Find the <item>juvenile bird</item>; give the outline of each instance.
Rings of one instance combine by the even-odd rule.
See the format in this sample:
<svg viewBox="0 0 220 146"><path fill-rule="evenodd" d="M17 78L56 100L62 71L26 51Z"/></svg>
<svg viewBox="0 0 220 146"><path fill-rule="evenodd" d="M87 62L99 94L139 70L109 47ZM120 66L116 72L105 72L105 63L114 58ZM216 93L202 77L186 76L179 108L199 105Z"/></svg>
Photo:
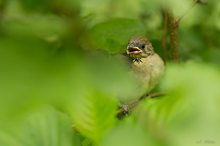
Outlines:
<svg viewBox="0 0 220 146"><path fill-rule="evenodd" d="M159 81L164 72L165 67L163 61L160 56L156 53L155 52L153 47L151 43L146 37L142 36L136 36L131 38L128 42L127 49L125 55L129 58L131 67L131 73L134 77L137 82L137 86L139 89L137 95L137 97L143 96L142 95L150 92L155 86Z"/></svg>

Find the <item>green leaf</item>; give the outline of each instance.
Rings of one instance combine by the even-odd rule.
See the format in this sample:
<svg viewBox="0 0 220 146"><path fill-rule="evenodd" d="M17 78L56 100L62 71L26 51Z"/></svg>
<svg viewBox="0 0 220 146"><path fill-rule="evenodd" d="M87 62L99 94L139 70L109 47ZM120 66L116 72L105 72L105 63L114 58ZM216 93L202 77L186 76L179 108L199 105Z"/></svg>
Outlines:
<svg viewBox="0 0 220 146"><path fill-rule="evenodd" d="M116 105L116 104L115 100L108 96L95 92L94 93L85 95L76 99L75 100L73 104L70 108L70 112L73 118L74 127L83 135L89 138L95 142L97 144L104 135L113 125L115 121Z"/></svg>
<svg viewBox="0 0 220 146"><path fill-rule="evenodd" d="M111 130L103 139L101 145L102 146L138 146L142 146L153 145L153 143L151 139L149 139L149 135L147 135L147 133L141 126L136 123L132 123L129 121L125 121Z"/></svg>
<svg viewBox="0 0 220 146"><path fill-rule="evenodd" d="M63 11L61 10L63 9L67 10L72 8L73 10L75 6L76 6L78 2L77 0L73 1L69 0L55 0L52 2L51 2L48 0L20 0L19 2L22 4L23 8L27 9L25 10L34 11L43 12L47 12L51 10L51 11L55 11L55 9L59 9L59 11Z"/></svg>
<svg viewBox="0 0 220 146"><path fill-rule="evenodd" d="M79 141L79 136L75 133L74 132L71 125L70 119L65 115L56 111L56 110L51 107L47 107L37 111L35 112L30 112L30 114L21 121L20 124L13 125L9 125L5 128L1 128L0 137L0 145L15 146L68 146L72 146L75 144L80 145L76 143Z"/></svg>
<svg viewBox="0 0 220 146"><path fill-rule="evenodd" d="M161 89L166 92L167 96L156 99L152 99L148 100L141 106L145 111L139 117L140 121L143 115L148 115L145 121L151 125L150 127L155 126L155 123L161 127L166 128L169 136L175 144L181 146L186 144L191 145L196 144L196 142L201 140L203 144L207 141L217 142L217 137L220 137L219 133L220 127L219 125L220 119L218 115L219 114L220 106L219 102L220 92L219 88L220 84L220 73L218 69L210 65L207 65L189 62L189 63L174 65L168 65L166 75L161 85ZM152 118L154 122L150 123L148 120Z"/></svg>
<svg viewBox="0 0 220 146"><path fill-rule="evenodd" d="M127 44L129 38L133 35L141 35L145 34L145 29L143 25L138 21L130 19L120 18L122 19L114 19L98 24L91 29L90 32L91 42L93 42L95 47L99 49L102 49L107 50L112 53L115 53L126 48L126 44Z"/></svg>

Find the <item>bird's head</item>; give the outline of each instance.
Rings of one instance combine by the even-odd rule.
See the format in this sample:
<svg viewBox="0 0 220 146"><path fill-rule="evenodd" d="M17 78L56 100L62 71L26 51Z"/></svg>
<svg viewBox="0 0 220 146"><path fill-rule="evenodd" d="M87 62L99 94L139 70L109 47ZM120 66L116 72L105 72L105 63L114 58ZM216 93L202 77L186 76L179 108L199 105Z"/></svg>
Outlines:
<svg viewBox="0 0 220 146"><path fill-rule="evenodd" d="M142 58L146 58L154 53L153 47L152 46L149 40L146 38L142 36L135 36L130 39L128 43L126 52L128 56L135 60L140 60Z"/></svg>

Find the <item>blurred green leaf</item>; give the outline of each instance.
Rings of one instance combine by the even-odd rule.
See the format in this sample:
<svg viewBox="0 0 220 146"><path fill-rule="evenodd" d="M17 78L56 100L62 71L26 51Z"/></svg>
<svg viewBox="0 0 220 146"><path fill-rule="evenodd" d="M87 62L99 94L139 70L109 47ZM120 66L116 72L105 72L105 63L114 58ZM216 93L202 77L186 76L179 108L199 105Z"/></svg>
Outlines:
<svg viewBox="0 0 220 146"><path fill-rule="evenodd" d="M137 124L125 121L122 125L122 123L111 130L104 138L101 144L101 146L138 146L144 146L149 145L153 146L154 145L153 142L143 129Z"/></svg>
<svg viewBox="0 0 220 146"><path fill-rule="evenodd" d="M25 40L20 41L12 39L6 37L0 40L0 62L1 60L0 69L0 98L2 101L0 104L0 117L13 118L15 115L18 116L29 109L39 105L43 103L53 103L55 102L60 103L65 102L67 98L75 95L78 88L73 86L80 86L80 83L75 85L76 81L74 77L80 75L74 70L80 70L77 65L72 64L76 58L77 59L76 55L65 53L59 56L55 54L54 50L49 50L47 43L37 39L30 38L26 39L26 43L22 42Z"/></svg>
<svg viewBox="0 0 220 146"><path fill-rule="evenodd" d="M133 1L129 1L123 0L119 1L107 0L97 0L95 1L85 0L81 2L82 12L82 16L94 15L92 22L92 24L96 24L109 19L114 18L133 18L137 17L142 10L141 7L141 0ZM96 6L99 5L99 7ZM89 23L91 23L90 21Z"/></svg>
<svg viewBox="0 0 220 146"><path fill-rule="evenodd" d="M175 16L180 17L186 13L187 12L188 12L193 3L193 1L189 1L175 0L169 0L165 1L161 0L156 0L158 5L160 5L164 7L166 7L172 11L175 15Z"/></svg>
<svg viewBox="0 0 220 146"><path fill-rule="evenodd" d="M134 35L144 35L145 33L145 29L143 25L139 22L135 20L120 18L122 19L114 19L98 24L91 29L90 32L90 38L94 45L96 49L102 49L106 50L111 53L116 53L120 51L120 50L124 50L126 47L126 42L127 44L129 38Z"/></svg>
<svg viewBox="0 0 220 146"><path fill-rule="evenodd" d="M106 146L125 145L129 146L137 145L174 146L218 144L219 133L220 129L219 125L220 119L218 115L220 104L220 78L219 63L220 51L219 30L219 18L220 6L218 1L209 1L204 5L198 4L192 8L193 0L184 1L178 0L145 0L129 1L97 0L93 1L87 0L53 0L0 0L0 120L0 145L19 146L34 145L79 145L88 146L99 145ZM128 75L129 67L123 59L111 55L125 51L128 40L132 35L146 35L151 41L157 53L166 55L170 45L170 33L166 25L167 17L162 13L162 9L171 12L176 19L184 15L179 25L177 41L179 54L179 59L183 62L187 60L199 61L200 63L189 63L171 64L165 59L167 66L166 74L159 89L167 93L166 96L156 99L149 99L142 103L135 112L116 124L117 102L133 98L138 94L135 81ZM58 112L52 108L47 108L36 112L32 109L39 109L44 103L53 105L70 115L71 120L64 114ZM108 55L100 53L106 51Z"/></svg>
<svg viewBox="0 0 220 146"><path fill-rule="evenodd" d="M122 62L125 60L120 60L122 56L110 56L106 54L102 53L98 53L94 55L92 55L86 59L87 61L88 68L85 72L86 76L88 76L87 82L91 82L92 88L95 88L108 95L114 97L116 97L121 100L124 99L128 99L133 95L137 95L133 92L136 91L136 85L134 80L130 75L128 70L127 62Z"/></svg>
<svg viewBox="0 0 220 146"><path fill-rule="evenodd" d="M39 9L37 10L42 9L44 9L42 8L46 9L45 1L43 0L20 0L20 1L23 5L24 7L30 9L34 10Z"/></svg>
<svg viewBox="0 0 220 146"><path fill-rule="evenodd" d="M58 11L56 12L60 11L64 11L62 12L66 11L66 12L70 10L70 9L74 9L77 5L77 1L75 0L76 1L66 0L55 0L52 2L49 0L19 0L19 1L23 7L24 8L27 10L32 11L44 12L48 12L52 11L53 12Z"/></svg>
<svg viewBox="0 0 220 146"><path fill-rule="evenodd" d="M92 92L90 93L85 93L84 96L83 96L76 98L72 105L72 106L69 107L69 111L71 115L73 118L73 124L76 129L85 136L89 138L95 142L95 143L99 143L101 139L105 134L114 124L115 120L116 106L116 102L113 98L103 94L96 92Z"/></svg>
<svg viewBox="0 0 220 146"><path fill-rule="evenodd" d="M168 134L172 141L176 143L175 145L181 146L186 144L191 145L196 145L196 142L201 140L204 144L206 140L207 141L212 141L217 142L217 137L220 137L219 133L220 127L218 123L220 122L220 118L217 116L220 108L219 102L220 92L219 88L220 84L220 74L219 70L214 67L210 65L203 65L191 62L191 63L182 64L176 65L168 65L166 75L162 83L161 88L162 90L167 92L167 96L155 100L153 99L147 100L142 106L145 110L145 115L149 115L149 118L145 118L146 122L150 124L148 119L154 119L153 121L159 125L167 130L169 130ZM139 117L141 119L144 114L142 113Z"/></svg>
<svg viewBox="0 0 220 146"><path fill-rule="evenodd" d="M21 124L11 125L11 127L3 128L1 128L0 137L0 145L15 146L40 146L38 145L45 146L67 146L80 145L78 144L77 143L77 133L74 133L74 132L71 125L70 119L65 115L56 111L56 110L51 107L47 107L39 110L30 112L24 119ZM78 138L79 140L79 135Z"/></svg>

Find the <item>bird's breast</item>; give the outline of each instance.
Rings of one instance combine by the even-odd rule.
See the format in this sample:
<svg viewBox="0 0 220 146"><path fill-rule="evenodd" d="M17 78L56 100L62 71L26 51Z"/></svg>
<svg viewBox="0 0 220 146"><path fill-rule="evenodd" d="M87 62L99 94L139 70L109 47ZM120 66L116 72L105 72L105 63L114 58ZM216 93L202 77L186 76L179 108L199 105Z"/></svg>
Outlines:
<svg viewBox="0 0 220 146"><path fill-rule="evenodd" d="M133 62L132 65L132 71L138 83L139 88L143 89L142 90L141 92L148 92L157 84L161 77L164 71L164 63L160 57L156 53L152 55L147 57L148 58L143 58L142 57L141 62Z"/></svg>

